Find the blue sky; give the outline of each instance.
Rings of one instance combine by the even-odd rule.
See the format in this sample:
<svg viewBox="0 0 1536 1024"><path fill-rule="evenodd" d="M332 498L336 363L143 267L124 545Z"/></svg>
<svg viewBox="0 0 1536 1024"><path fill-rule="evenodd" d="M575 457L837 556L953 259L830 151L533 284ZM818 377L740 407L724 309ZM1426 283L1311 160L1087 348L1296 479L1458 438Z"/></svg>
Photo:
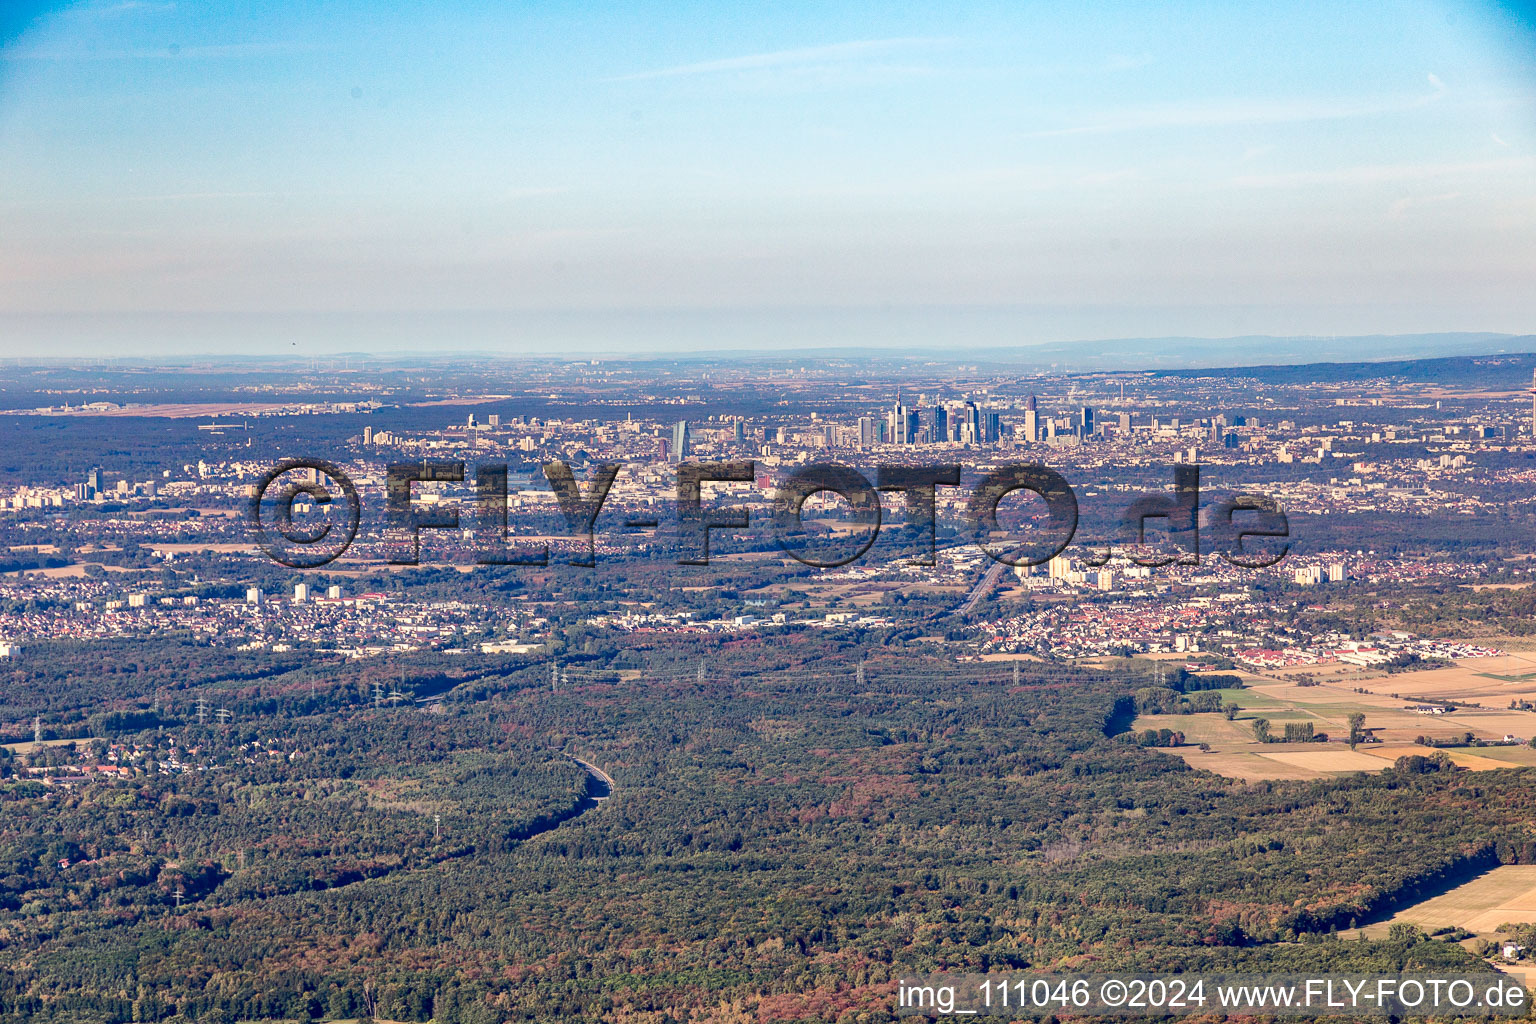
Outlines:
<svg viewBox="0 0 1536 1024"><path fill-rule="evenodd" d="M1358 333L1463 330L1536 332L1536 16L1517 5L1467 2L1071 4L379 4L94 0L39 9L0 45L0 353L397 348L614 351L894 343L946 348L1122 336Z"/></svg>

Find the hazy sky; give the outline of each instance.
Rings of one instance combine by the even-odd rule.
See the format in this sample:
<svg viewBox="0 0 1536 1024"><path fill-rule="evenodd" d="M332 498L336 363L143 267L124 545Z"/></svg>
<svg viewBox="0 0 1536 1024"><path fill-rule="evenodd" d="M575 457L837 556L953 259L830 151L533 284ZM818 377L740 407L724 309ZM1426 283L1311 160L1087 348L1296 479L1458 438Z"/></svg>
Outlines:
<svg viewBox="0 0 1536 1024"><path fill-rule="evenodd" d="M1082 4L1064 3L417 3L95 0L53 6L0 40L0 353L333 349L499 347L504 351L925 342L942 348L1118 336L1536 329L1536 14L1487 2Z"/></svg>

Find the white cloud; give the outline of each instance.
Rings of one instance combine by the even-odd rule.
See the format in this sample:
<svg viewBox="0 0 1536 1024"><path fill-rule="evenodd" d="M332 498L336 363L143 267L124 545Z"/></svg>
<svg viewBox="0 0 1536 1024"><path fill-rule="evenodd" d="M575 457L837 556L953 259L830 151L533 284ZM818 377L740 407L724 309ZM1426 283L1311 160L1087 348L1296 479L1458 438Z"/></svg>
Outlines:
<svg viewBox="0 0 1536 1024"><path fill-rule="evenodd" d="M942 44L949 40L931 38L908 37L873 40L865 40L777 51L720 59L610 77L604 81L630 81L788 68L847 63L887 54L896 51Z"/></svg>

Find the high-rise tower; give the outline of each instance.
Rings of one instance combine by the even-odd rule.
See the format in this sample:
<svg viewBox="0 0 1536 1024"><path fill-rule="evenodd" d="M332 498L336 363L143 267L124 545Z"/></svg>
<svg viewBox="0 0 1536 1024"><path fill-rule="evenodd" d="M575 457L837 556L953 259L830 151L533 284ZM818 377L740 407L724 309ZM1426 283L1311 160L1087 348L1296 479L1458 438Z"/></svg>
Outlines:
<svg viewBox="0 0 1536 1024"><path fill-rule="evenodd" d="M689 455L689 428L686 420L680 420L674 426L671 456L672 461L680 463Z"/></svg>

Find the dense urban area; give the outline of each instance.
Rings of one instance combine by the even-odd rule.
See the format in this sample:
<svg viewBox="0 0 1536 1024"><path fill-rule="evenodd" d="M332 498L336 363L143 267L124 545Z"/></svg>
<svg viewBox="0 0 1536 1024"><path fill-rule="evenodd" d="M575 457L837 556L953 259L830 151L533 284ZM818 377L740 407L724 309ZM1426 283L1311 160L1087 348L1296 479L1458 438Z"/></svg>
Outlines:
<svg viewBox="0 0 1536 1024"><path fill-rule="evenodd" d="M1095 373L899 356L583 360L8 364L0 369L0 569L0 963L0 1020L119 1021L888 1020L904 972L1016 969L1502 971L1524 979L1536 926L1536 354L1380 362ZM1018 467L1049 469L1062 486L1018 487Z"/></svg>

